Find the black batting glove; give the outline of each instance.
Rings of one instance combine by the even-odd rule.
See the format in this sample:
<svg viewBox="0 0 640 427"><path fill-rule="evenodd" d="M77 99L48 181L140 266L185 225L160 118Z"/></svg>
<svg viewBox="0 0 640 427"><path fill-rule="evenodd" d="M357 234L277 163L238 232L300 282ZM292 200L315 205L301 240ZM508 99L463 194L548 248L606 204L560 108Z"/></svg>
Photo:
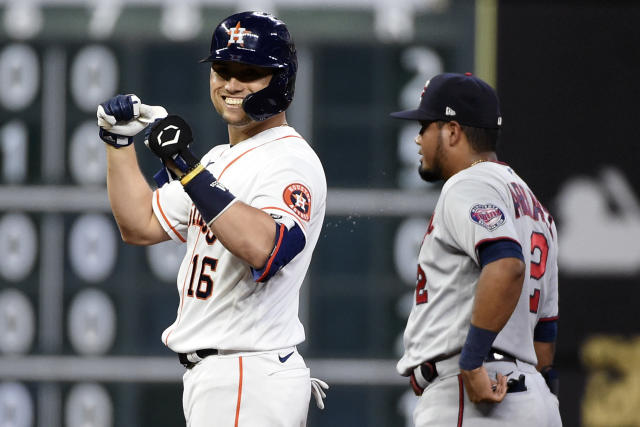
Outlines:
<svg viewBox="0 0 640 427"><path fill-rule="evenodd" d="M157 120L148 127L145 133L146 138L145 143L152 152L162 160L166 166L170 161L174 163L180 171L186 174L195 168L200 163L190 150L189 146L193 140L191 128L182 118L176 115L168 115L167 117Z"/></svg>

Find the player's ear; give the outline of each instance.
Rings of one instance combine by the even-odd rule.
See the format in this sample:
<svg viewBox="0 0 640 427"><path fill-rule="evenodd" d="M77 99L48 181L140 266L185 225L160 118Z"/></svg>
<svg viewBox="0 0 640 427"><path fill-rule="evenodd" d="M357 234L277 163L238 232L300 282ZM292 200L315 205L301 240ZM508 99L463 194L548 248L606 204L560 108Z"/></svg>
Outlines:
<svg viewBox="0 0 640 427"><path fill-rule="evenodd" d="M452 147L459 144L461 140L464 136L461 126L457 121L450 121L445 123L445 126L443 127L448 145Z"/></svg>

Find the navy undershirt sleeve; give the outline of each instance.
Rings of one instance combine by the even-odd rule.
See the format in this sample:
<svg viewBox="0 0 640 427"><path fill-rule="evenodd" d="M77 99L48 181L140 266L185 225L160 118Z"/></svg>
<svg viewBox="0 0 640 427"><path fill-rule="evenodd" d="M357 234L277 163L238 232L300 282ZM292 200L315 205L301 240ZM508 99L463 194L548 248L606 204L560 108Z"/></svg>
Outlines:
<svg viewBox="0 0 640 427"><path fill-rule="evenodd" d="M539 321L534 330L534 340L544 342L552 342L556 340L558 328L556 319L551 321Z"/></svg>
<svg viewBox="0 0 640 427"><path fill-rule="evenodd" d="M478 247L478 252L481 268L488 264L499 259L506 258L518 258L524 262L521 245L514 241L505 239L503 240L497 240L483 243Z"/></svg>

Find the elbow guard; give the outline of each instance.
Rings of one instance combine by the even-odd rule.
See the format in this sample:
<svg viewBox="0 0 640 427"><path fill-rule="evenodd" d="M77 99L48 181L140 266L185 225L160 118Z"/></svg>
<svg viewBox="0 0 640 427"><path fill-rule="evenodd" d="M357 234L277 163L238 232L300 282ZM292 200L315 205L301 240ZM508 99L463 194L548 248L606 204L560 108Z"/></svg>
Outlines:
<svg viewBox="0 0 640 427"><path fill-rule="evenodd" d="M306 241L304 234L298 224L295 224L289 229L283 224L276 223L276 230L275 245L273 250L265 265L262 269L258 270L251 268L253 277L256 282L266 282L291 261L297 254L301 252L305 245Z"/></svg>

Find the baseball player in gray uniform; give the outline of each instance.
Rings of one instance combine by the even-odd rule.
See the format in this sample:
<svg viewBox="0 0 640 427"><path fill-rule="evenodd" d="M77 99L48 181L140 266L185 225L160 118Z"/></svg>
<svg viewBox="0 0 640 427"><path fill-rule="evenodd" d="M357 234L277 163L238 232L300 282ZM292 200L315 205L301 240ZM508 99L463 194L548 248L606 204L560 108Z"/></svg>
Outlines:
<svg viewBox="0 0 640 427"><path fill-rule="evenodd" d="M162 335L163 343L179 355L180 362L185 366L183 404L187 427L224 426L259 426L300 427L305 425L311 392L320 408L327 384L312 377L296 347L306 336L298 315L298 294L321 231L325 211L326 181L321 162L309 144L287 122L285 112L293 98L297 64L295 48L285 24L267 13L243 12L224 19L214 30L210 50L203 62L210 63L210 95L214 108L227 124L229 143L217 145L198 160L189 148L193 139L189 125L177 115L168 115L164 107L143 105L135 95L119 95L100 105L97 112L100 135L107 147L109 196L113 213L125 241L145 246L170 239L187 247L176 282L180 298L175 320ZM158 188L152 192L138 167L131 137L149 124L145 141L164 166L156 177Z"/></svg>
<svg viewBox="0 0 640 427"><path fill-rule="evenodd" d="M558 237L552 216L510 166L497 160L496 145L502 123L498 97L489 84L470 74L444 73L426 82L418 109L392 113L393 118L418 121L422 126L415 140L421 156L419 172L425 181L445 180L440 197L428 225L419 254L415 300L404 335L404 354L397 366L399 373L410 378L410 382L419 399L414 414L415 426L561 426L557 397L549 389L555 375L552 367L558 315L557 270Z"/></svg>

